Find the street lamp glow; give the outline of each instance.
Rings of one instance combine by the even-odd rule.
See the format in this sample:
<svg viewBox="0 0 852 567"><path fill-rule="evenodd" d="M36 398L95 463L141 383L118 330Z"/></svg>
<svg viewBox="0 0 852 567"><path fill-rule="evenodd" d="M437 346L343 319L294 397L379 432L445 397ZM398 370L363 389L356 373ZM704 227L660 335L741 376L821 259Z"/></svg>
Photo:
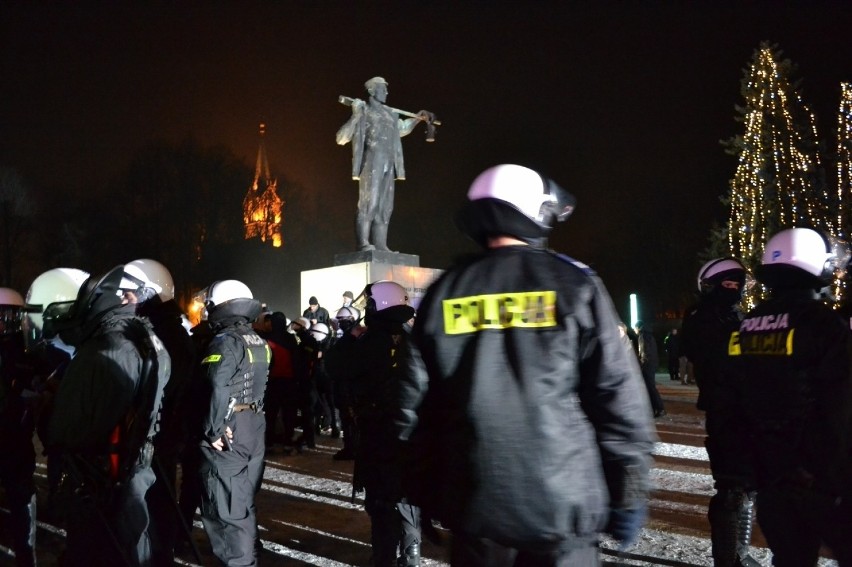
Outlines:
<svg viewBox="0 0 852 567"><path fill-rule="evenodd" d="M636 324L638 320L638 301L637 294L633 293L629 295L630 307L630 328L635 328Z"/></svg>

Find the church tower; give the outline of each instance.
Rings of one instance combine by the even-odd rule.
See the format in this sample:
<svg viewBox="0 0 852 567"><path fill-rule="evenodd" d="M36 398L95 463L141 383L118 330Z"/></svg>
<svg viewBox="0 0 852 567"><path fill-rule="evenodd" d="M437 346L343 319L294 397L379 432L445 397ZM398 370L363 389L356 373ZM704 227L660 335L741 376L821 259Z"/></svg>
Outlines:
<svg viewBox="0 0 852 567"><path fill-rule="evenodd" d="M270 242L273 247L281 247L283 243L282 230L284 201L277 195L277 180L271 176L265 145L265 124L261 123L259 127L260 140L254 179L244 198L243 205L243 211L245 230L245 239L249 239L259 237L262 242Z"/></svg>

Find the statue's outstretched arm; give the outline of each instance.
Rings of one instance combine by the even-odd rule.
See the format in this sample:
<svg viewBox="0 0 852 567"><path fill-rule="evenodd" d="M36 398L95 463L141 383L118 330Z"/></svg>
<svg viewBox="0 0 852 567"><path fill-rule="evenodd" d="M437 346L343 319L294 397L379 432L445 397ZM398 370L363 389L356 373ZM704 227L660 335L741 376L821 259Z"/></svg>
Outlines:
<svg viewBox="0 0 852 567"><path fill-rule="evenodd" d="M398 128L401 137L409 135L420 121L429 121L434 115L426 110L420 110L415 117L404 119L399 119Z"/></svg>

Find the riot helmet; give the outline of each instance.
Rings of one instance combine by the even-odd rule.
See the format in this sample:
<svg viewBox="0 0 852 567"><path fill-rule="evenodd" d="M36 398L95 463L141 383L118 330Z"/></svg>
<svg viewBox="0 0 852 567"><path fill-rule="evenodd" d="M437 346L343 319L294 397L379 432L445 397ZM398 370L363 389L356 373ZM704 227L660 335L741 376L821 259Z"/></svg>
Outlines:
<svg viewBox="0 0 852 567"><path fill-rule="evenodd" d="M252 321L256 320L262 308L261 302L253 298L252 292L247 285L237 280L232 279L214 282L203 292L202 299L208 319L211 323L233 317L240 317Z"/></svg>
<svg viewBox="0 0 852 567"><path fill-rule="evenodd" d="M574 196L555 183L531 169L518 165L504 164L487 169L474 180L467 194L468 201L456 217L456 223L460 230L485 247L489 236L511 235L530 244L543 246L556 223L566 220L574 210L576 203Z"/></svg>
<svg viewBox="0 0 852 567"><path fill-rule="evenodd" d="M121 283L125 275L124 270L124 265L120 265L99 276L90 276L82 285L76 299L68 312L55 318L54 324L63 341L71 346L78 346L104 316L126 304L121 287ZM45 311L45 319L49 313Z"/></svg>
<svg viewBox="0 0 852 567"><path fill-rule="evenodd" d="M122 288L132 292L136 295L138 303L142 303L156 296L162 303L174 299L174 285L172 277L167 268L159 262L151 259L137 259L125 265L125 278L122 282Z"/></svg>
<svg viewBox="0 0 852 567"><path fill-rule="evenodd" d="M27 349L31 348L41 340L49 340L56 337L57 331L55 324L57 320L66 317L74 304L82 286L91 275L87 272L72 268L54 268L41 274L32 282L26 296L26 307L29 312L24 322L25 338L27 342Z"/></svg>
<svg viewBox="0 0 852 567"><path fill-rule="evenodd" d="M335 316L339 328L343 333L347 332L357 325L361 317L360 311L352 305L348 305L340 308Z"/></svg>
<svg viewBox="0 0 852 567"><path fill-rule="evenodd" d="M21 331L22 323L22 314L24 310L24 301L22 296L16 291L10 288L0 287L0 336L11 335L15 334Z"/></svg>
<svg viewBox="0 0 852 567"><path fill-rule="evenodd" d="M367 285L362 294L365 298L366 323L368 327L376 321L383 321L401 325L414 316L414 308L408 305L409 297L404 287L395 282L387 280L380 280Z"/></svg>
<svg viewBox="0 0 852 567"><path fill-rule="evenodd" d="M762 283L770 288L795 288L812 289L818 291L828 286L832 281L838 270L846 270L850 256L849 246L843 241L809 228L791 228L779 232L768 240L766 245L761 264L756 270L756 278Z"/></svg>
<svg viewBox="0 0 852 567"><path fill-rule="evenodd" d="M323 343L329 338L330 332L328 325L319 322L315 324L310 326L309 331L310 335L319 343Z"/></svg>

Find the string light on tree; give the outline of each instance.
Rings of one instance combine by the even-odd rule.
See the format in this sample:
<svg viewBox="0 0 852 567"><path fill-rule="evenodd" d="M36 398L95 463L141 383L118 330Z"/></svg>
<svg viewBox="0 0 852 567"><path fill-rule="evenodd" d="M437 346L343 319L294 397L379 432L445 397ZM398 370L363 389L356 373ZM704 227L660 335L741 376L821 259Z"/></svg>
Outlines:
<svg viewBox="0 0 852 567"><path fill-rule="evenodd" d="M730 181L727 201L731 209L727 231L730 253L741 260L750 271L760 262L766 240L779 230L797 226L810 226L835 234L837 224L829 212L832 199L826 188L824 172L820 160L815 116L803 101L796 83L792 82L793 65L788 59L781 60L781 51L764 41L755 52L741 82L741 93L746 103L737 109L745 128L744 134L726 141L727 152L737 156L738 163L734 176ZM746 303L749 307L755 303L760 291L756 286L746 293Z"/></svg>

